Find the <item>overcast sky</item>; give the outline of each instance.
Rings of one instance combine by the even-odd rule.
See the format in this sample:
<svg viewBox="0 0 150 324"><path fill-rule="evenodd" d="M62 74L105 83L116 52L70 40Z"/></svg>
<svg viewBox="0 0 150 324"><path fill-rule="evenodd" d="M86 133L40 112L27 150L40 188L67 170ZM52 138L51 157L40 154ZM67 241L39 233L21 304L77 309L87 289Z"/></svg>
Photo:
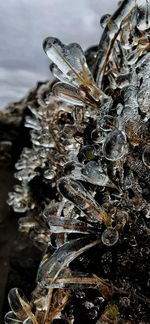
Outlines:
<svg viewBox="0 0 150 324"><path fill-rule="evenodd" d="M0 90L0 109L10 102L20 99L27 92L29 88L34 86L37 80L46 80L50 78L49 66L49 62L42 48L43 39L48 36L55 36L59 38L65 43L74 42L78 42L84 49L99 42L100 35L102 31L99 23L101 15L108 13L112 13L116 9L118 0L9 0L1 1L0 2Z"/></svg>

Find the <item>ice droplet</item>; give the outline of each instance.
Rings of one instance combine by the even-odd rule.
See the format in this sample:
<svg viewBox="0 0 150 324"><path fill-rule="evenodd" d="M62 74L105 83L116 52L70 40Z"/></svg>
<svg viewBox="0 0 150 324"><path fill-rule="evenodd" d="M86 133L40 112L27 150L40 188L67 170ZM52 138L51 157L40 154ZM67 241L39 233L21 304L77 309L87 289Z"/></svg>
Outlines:
<svg viewBox="0 0 150 324"><path fill-rule="evenodd" d="M111 15L110 14L106 14L102 16L100 20L100 24L102 28L105 28L107 24L110 19Z"/></svg>
<svg viewBox="0 0 150 324"><path fill-rule="evenodd" d="M150 145L147 145L144 150L142 156L143 163L148 167L150 168Z"/></svg>
<svg viewBox="0 0 150 324"><path fill-rule="evenodd" d="M45 170L44 174L44 178L48 180L50 180L54 179L55 175L55 171L51 170L47 169L49 170Z"/></svg>
<svg viewBox="0 0 150 324"><path fill-rule="evenodd" d="M119 236L118 231L115 230L117 229L111 228L107 228L102 234L101 238L103 243L104 244L108 246L113 246L118 240Z"/></svg>
<svg viewBox="0 0 150 324"><path fill-rule="evenodd" d="M126 135L121 131L117 129L109 133L103 145L103 152L104 156L107 160L114 161L121 159L126 152Z"/></svg>

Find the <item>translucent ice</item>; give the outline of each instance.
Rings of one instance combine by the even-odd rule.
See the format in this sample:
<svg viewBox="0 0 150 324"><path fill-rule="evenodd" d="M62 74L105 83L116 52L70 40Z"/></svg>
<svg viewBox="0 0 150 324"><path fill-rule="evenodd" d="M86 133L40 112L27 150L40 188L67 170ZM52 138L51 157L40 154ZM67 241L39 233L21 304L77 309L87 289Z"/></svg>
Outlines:
<svg viewBox="0 0 150 324"><path fill-rule="evenodd" d="M103 145L103 153L105 158L109 160L114 161L118 160L122 158L126 152L126 138L125 134L121 131L117 129L109 133Z"/></svg>
<svg viewBox="0 0 150 324"><path fill-rule="evenodd" d="M73 86L66 83L62 83L58 82L59 83L54 84L53 89L52 89L55 96L57 96L61 99L69 103L80 106L84 106L86 101L85 102L85 98L81 96L79 89Z"/></svg>
<svg viewBox="0 0 150 324"><path fill-rule="evenodd" d="M118 122L117 118L110 115L104 115L103 117L98 120L97 125L98 130L99 128L104 131L107 132L112 130L118 127Z"/></svg>
<svg viewBox="0 0 150 324"><path fill-rule="evenodd" d="M101 96L106 97L102 91L97 87L94 81L91 73L87 65L83 50L78 44L74 43L68 45L68 46L64 45L61 41L56 38L49 37L44 40L43 47L48 56L54 64L52 70L59 79L60 75L60 80L67 82L79 87L82 92L88 97L89 94L96 102L100 100ZM64 79L60 72L61 71L64 76Z"/></svg>
<svg viewBox="0 0 150 324"><path fill-rule="evenodd" d="M100 24L102 28L105 28L107 24L110 19L111 15L110 14L106 14L102 16L100 20Z"/></svg>
<svg viewBox="0 0 150 324"><path fill-rule="evenodd" d="M94 232L94 228L89 224L79 220L67 218L65 217L55 217L51 216L49 219L49 221L50 231L54 233L80 233L87 234L91 232Z"/></svg>
<svg viewBox="0 0 150 324"><path fill-rule="evenodd" d="M53 255L50 257L46 254L40 265L37 276L37 282L39 282L42 286L49 287L51 286L49 281L48 278L54 278L53 283L57 277L62 273L67 270L67 268L72 261L84 252L86 251L95 245L100 243L100 240L92 241L92 243L89 237L84 237L86 238L80 238L66 243L55 251Z"/></svg>
<svg viewBox="0 0 150 324"><path fill-rule="evenodd" d="M8 296L8 298L9 304L13 312L20 320L24 320L27 316L27 314L23 306L22 300L26 306L30 308L30 307L26 298L21 290L17 288L12 288L9 293Z"/></svg>
<svg viewBox="0 0 150 324"><path fill-rule="evenodd" d="M54 179L55 175L55 171L47 169L48 170L45 170L44 174L44 178L48 180L50 180Z"/></svg>
<svg viewBox="0 0 150 324"><path fill-rule="evenodd" d="M28 318L22 323L25 324L36 324L35 321L31 320L33 319Z"/></svg>
<svg viewBox="0 0 150 324"><path fill-rule="evenodd" d="M118 240L119 236L118 231L115 230L117 229L111 228L107 228L102 234L101 238L103 243L104 244L108 246L112 246L112 245L116 244L116 243Z"/></svg>
<svg viewBox="0 0 150 324"><path fill-rule="evenodd" d="M101 186L113 186L113 185L110 180L108 176L104 171L101 165L94 161L90 161L84 166L82 170L83 178L80 180L85 180L90 183Z"/></svg>
<svg viewBox="0 0 150 324"><path fill-rule="evenodd" d="M83 50L81 48L78 44L74 43L67 46L64 45L59 39L51 37L47 37L43 43L43 47L46 53L51 60L68 79L68 82L70 82L76 85L80 85L82 81L83 73L85 72L88 77L92 78L91 74L87 66ZM85 70L83 71L83 66Z"/></svg>
<svg viewBox="0 0 150 324"><path fill-rule="evenodd" d="M95 222L102 222L102 220L105 224L109 224L111 223L111 219L109 215L101 208L92 196L83 186L80 182L75 181L72 179L68 177L65 178L61 178L58 183L59 189L63 196L72 202L82 211L86 214L89 219Z"/></svg>
<svg viewBox="0 0 150 324"><path fill-rule="evenodd" d="M5 324L15 324L22 323L22 320L19 320L16 316L12 311L11 311L7 313L4 318Z"/></svg>

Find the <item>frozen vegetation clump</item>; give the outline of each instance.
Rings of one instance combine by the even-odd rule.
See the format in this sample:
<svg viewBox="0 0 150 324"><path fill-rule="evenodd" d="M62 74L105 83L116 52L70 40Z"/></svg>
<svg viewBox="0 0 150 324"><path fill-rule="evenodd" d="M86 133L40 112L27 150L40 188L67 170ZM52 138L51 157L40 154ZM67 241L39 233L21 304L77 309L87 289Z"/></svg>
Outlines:
<svg viewBox="0 0 150 324"><path fill-rule="evenodd" d="M1 114L2 118L15 119L16 108L21 111L17 121L19 123L23 121L29 135L29 143L25 145L15 166L16 184L13 191L9 193L8 203L16 212L24 214L19 220L19 230L26 233L43 252L43 256L37 272L36 286L28 301L20 289L11 287L8 298L11 310L5 316L5 324L21 323L26 324L80 324L84 323L107 324L145 324L150 323L148 312L150 301L148 294L150 283L149 255L150 183L150 133L150 0L126 0L121 2L115 13L101 18L101 25L104 30L99 45L88 49L85 53L77 43L65 45L57 38L49 37L44 40L43 48L50 60L50 69L54 77L53 82L39 83L22 102L12 105L11 109Z"/></svg>

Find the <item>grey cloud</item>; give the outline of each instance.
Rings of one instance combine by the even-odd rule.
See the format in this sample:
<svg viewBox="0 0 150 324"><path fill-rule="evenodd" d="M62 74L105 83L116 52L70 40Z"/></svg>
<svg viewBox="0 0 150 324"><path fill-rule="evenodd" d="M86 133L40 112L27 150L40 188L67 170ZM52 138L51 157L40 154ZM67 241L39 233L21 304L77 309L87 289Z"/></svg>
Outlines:
<svg viewBox="0 0 150 324"><path fill-rule="evenodd" d="M93 44L98 43L101 31L99 23L100 16L108 12L112 13L117 4L117 0L57 0L8 0L1 2L0 17L0 42L1 46L0 53L0 109L10 101L19 99L39 80L45 80L50 78L49 67L49 62L42 49L42 43L44 38L50 35L60 38L67 43L76 41L80 43L83 48L88 47Z"/></svg>

